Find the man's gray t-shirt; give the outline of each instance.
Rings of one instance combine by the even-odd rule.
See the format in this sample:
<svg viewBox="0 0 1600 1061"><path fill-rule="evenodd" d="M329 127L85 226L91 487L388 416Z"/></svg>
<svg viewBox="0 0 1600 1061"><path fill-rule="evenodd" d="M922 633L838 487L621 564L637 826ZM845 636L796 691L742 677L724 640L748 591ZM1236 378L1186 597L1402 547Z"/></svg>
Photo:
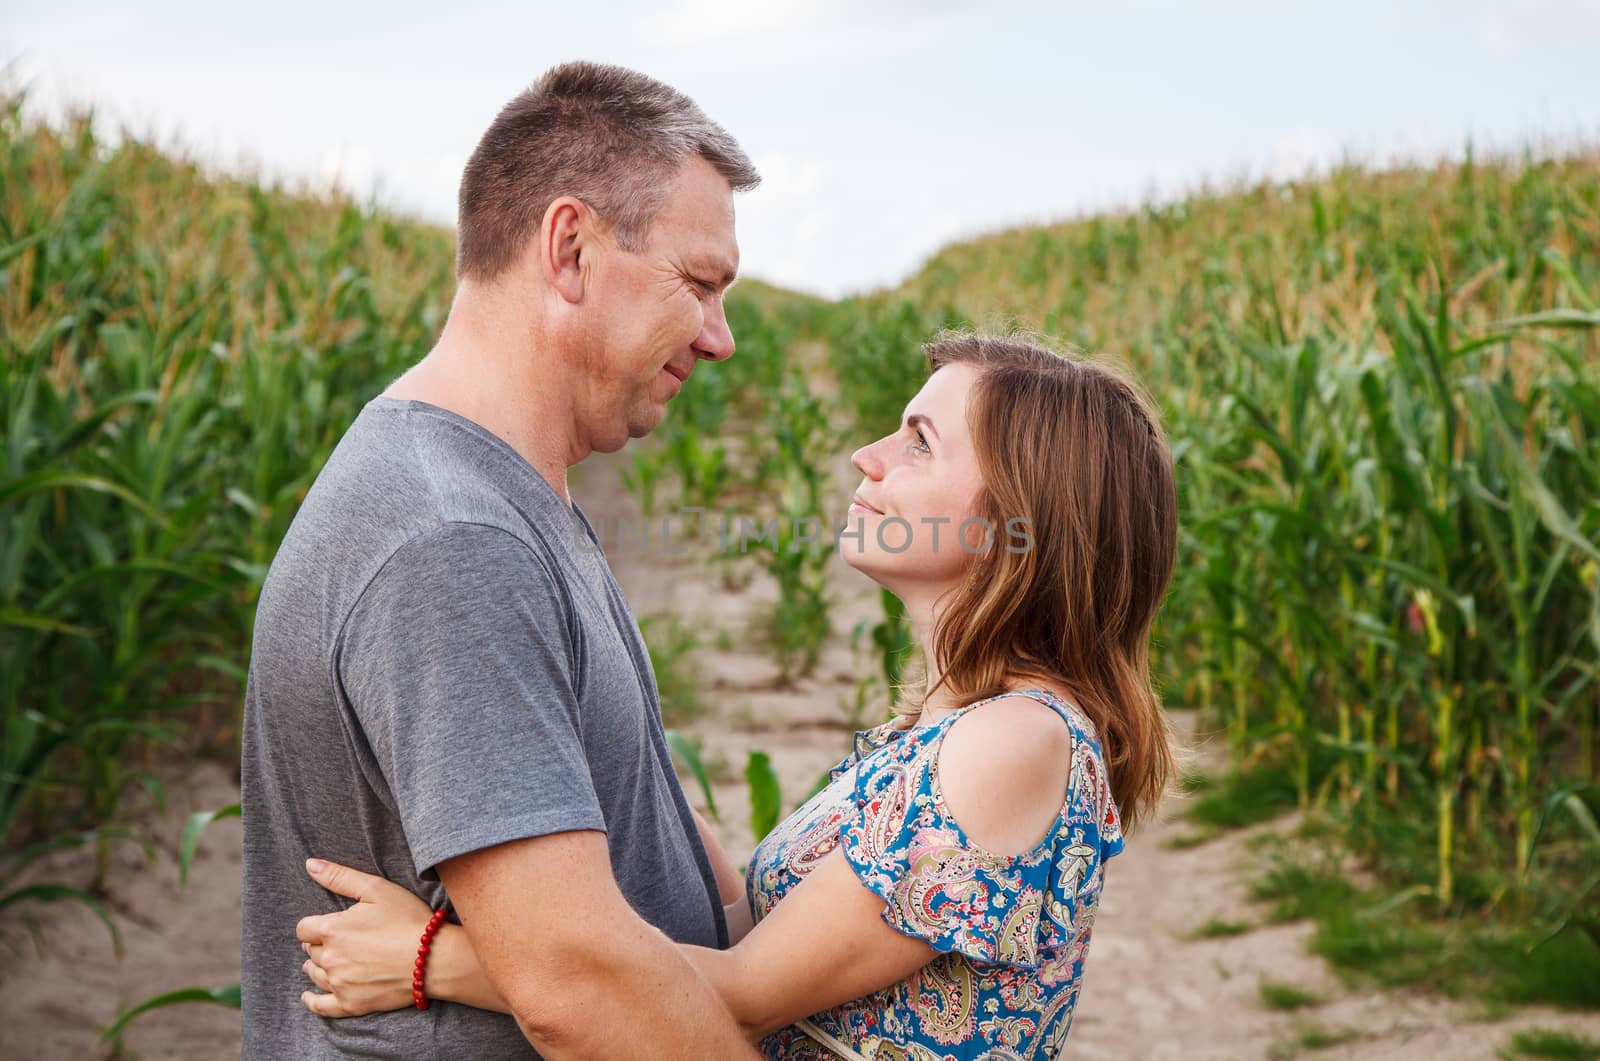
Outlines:
<svg viewBox="0 0 1600 1061"><path fill-rule="evenodd" d="M726 931L713 873L670 763L648 651L587 521L503 440L463 417L426 403L380 397L365 406L315 481L273 561L258 604L247 688L243 742L243 1056L247 1058L527 1058L536 1056L510 1017L450 1004L337 1020L314 1017L298 1001L307 981L294 928L299 918L349 906L307 877L303 862L315 855L402 883L437 907L445 895L433 868L456 855L518 839L571 830L604 830L620 891L641 916L679 942L725 947ZM583 894L538 895L541 903L584 903Z"/></svg>

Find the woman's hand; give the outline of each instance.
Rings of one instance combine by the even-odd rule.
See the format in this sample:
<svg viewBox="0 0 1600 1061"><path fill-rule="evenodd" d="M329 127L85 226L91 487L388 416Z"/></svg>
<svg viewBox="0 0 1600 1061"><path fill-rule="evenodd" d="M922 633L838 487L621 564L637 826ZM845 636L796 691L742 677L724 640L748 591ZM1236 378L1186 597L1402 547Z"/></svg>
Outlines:
<svg viewBox="0 0 1600 1061"><path fill-rule="evenodd" d="M324 1017L345 1017L404 1008L413 1004L411 979L420 939L432 913L424 901L396 883L337 864L311 859L306 869L316 882L334 893L358 900L355 905L339 913L306 917L297 924L296 933L309 957L302 968L324 994L305 991L300 999L310 1011Z"/></svg>

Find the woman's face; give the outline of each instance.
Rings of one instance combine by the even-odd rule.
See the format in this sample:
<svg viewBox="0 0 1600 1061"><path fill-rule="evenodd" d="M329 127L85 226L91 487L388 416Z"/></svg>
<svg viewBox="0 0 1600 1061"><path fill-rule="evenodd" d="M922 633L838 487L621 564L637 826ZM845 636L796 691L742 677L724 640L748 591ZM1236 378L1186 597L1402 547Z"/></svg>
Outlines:
<svg viewBox="0 0 1600 1061"><path fill-rule="evenodd" d="M846 515L846 535L839 539L839 548L847 562L905 600L910 596L931 599L965 579L976 555L1005 530L997 527L988 538L976 520L961 534L962 522L973 517L982 484L966 413L967 398L980 371L971 365L956 363L938 369L907 406L899 430L854 452L851 464L864 475Z"/></svg>

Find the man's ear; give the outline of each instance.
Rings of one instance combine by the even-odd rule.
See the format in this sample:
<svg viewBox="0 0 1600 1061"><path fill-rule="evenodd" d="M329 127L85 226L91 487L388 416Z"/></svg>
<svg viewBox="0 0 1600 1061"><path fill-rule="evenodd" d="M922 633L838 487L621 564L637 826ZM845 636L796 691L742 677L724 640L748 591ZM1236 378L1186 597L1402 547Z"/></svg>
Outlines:
<svg viewBox="0 0 1600 1061"><path fill-rule="evenodd" d="M591 244L593 215L586 204L574 197L564 196L554 200L546 210L537 238L537 256L539 271L547 283L566 301L575 304L582 300L587 282L588 263L584 258L595 250Z"/></svg>

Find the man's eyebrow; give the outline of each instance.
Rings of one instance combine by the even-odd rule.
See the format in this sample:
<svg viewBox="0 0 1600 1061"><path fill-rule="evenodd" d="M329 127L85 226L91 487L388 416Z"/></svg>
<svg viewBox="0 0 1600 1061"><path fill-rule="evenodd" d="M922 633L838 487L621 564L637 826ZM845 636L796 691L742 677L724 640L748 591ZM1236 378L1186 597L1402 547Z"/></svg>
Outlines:
<svg viewBox="0 0 1600 1061"><path fill-rule="evenodd" d="M724 288L732 286L738 278L736 268L727 264L723 260L711 259L697 264L695 271L702 275L716 278L715 283L719 286Z"/></svg>
<svg viewBox="0 0 1600 1061"><path fill-rule="evenodd" d="M940 437L938 431L930 418L922 414L915 413L907 415L906 420L907 426L915 427L919 425L924 425L936 438Z"/></svg>

